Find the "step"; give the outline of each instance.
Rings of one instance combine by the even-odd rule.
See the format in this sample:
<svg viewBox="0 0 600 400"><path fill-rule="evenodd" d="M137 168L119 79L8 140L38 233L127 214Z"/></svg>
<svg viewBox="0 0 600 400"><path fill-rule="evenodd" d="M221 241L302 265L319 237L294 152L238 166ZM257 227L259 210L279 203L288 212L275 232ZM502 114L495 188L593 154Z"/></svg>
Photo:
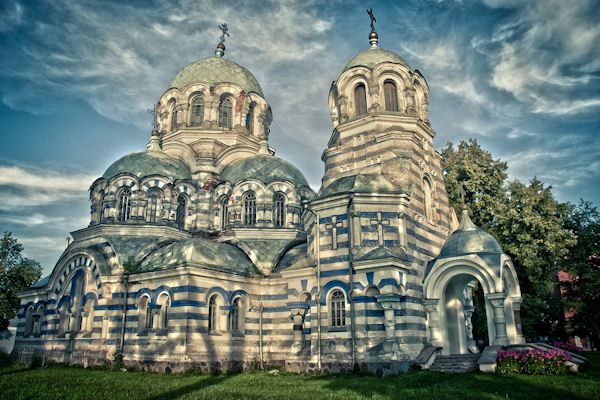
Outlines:
<svg viewBox="0 0 600 400"><path fill-rule="evenodd" d="M451 373L464 373L478 370L478 366L477 362L480 355L478 354L466 354L462 355L453 355L437 356L430 368L431 371Z"/></svg>

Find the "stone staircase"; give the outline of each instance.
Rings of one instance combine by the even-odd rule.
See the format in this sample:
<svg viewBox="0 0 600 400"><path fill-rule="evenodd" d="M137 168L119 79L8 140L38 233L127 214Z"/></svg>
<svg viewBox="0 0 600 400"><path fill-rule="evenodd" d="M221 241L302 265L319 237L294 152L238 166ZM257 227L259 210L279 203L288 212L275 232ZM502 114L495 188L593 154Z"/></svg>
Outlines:
<svg viewBox="0 0 600 400"><path fill-rule="evenodd" d="M460 373L469 372L478 370L478 364L477 362L480 354L461 354L459 355L450 355L446 356L440 355L436 357L434 362L429 369L431 371L443 372Z"/></svg>

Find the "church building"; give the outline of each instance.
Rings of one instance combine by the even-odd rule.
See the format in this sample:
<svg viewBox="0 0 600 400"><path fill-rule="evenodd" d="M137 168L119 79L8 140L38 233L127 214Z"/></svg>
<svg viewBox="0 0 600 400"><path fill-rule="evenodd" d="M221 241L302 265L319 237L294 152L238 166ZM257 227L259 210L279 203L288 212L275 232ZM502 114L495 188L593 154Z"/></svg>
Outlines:
<svg viewBox="0 0 600 400"><path fill-rule="evenodd" d="M225 57L224 34L213 56L187 65L176 75L156 105L154 126L147 149L117 159L90 187L91 217L89 226L76 231L51 274L21 293L14 357L39 357L69 364L92 365L111 363L116 352L122 354L125 365L159 371L182 371L191 367L210 372L281 366L290 371L344 372L357 368L388 373L401 372L417 362L427 368L432 356L471 355L479 352L472 334L473 288L481 286L490 346L522 343L519 312L521 296L514 265L493 237L474 225L465 210L458 219L447 198L438 153L434 147L435 132L428 119L429 88L424 76L397 54L381 47L372 23L368 47L347 62L329 88L328 105L333 127L327 147L323 151L324 173L319 191L312 190L301 170L277 156L269 144L272 110L256 78L249 70Z"/></svg>

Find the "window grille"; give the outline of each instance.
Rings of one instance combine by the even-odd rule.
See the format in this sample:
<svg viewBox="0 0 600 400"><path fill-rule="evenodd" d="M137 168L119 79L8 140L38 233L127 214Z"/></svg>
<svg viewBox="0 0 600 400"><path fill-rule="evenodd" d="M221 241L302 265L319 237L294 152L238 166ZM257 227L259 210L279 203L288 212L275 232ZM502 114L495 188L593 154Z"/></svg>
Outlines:
<svg viewBox="0 0 600 400"><path fill-rule="evenodd" d="M254 226L256 223L256 198L254 193L248 193L244 198L244 225L249 226Z"/></svg>
<svg viewBox="0 0 600 400"><path fill-rule="evenodd" d="M202 96L198 96L193 99L191 110L191 120L190 126L195 127L201 126L204 121L204 101Z"/></svg>
<svg viewBox="0 0 600 400"><path fill-rule="evenodd" d="M331 314L331 327L342 327L346 325L346 317L345 296L341 290L336 290L332 293L330 302Z"/></svg>
<svg viewBox="0 0 600 400"><path fill-rule="evenodd" d="M130 219L131 215L131 191L128 189L124 189L121 193L119 199L119 205L118 222L125 222Z"/></svg>
<svg viewBox="0 0 600 400"><path fill-rule="evenodd" d="M276 227L280 227L284 226L285 222L285 198L283 194L277 193L274 197L274 207L273 211L274 217L274 224Z"/></svg>
<svg viewBox="0 0 600 400"><path fill-rule="evenodd" d="M208 332L213 332L217 330L217 308L216 295L214 295L210 298L209 303L208 328Z"/></svg>
<svg viewBox="0 0 600 400"><path fill-rule="evenodd" d="M218 112L219 116L218 121L219 126L224 128L231 129L232 125L232 110L233 112L232 102L230 98L223 98L218 108Z"/></svg>
<svg viewBox="0 0 600 400"><path fill-rule="evenodd" d="M186 200L184 196L183 195L179 195L177 202L178 203L176 211L176 219L177 227L180 229L184 229L185 225L186 204Z"/></svg>

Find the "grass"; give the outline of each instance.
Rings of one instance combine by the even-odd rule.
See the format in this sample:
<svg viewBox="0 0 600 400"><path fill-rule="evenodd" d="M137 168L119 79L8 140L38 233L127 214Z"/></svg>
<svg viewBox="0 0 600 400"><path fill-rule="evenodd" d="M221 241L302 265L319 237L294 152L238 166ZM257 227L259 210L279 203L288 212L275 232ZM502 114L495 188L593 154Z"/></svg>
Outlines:
<svg viewBox="0 0 600 400"><path fill-rule="evenodd" d="M144 372L117 372L68 367L36 368L13 366L0 368L0 399L33 399L37 400L54 399L143 399L147 400L170 399L390 399L531 399L600 399L600 353L586 354L591 362L586 369L577 375L548 376L499 375L478 373L462 374L444 374L425 371L408 373L400 376L386 378L353 375L333 376L298 375L280 373L276 376L263 372L221 375L167 375Z"/></svg>

